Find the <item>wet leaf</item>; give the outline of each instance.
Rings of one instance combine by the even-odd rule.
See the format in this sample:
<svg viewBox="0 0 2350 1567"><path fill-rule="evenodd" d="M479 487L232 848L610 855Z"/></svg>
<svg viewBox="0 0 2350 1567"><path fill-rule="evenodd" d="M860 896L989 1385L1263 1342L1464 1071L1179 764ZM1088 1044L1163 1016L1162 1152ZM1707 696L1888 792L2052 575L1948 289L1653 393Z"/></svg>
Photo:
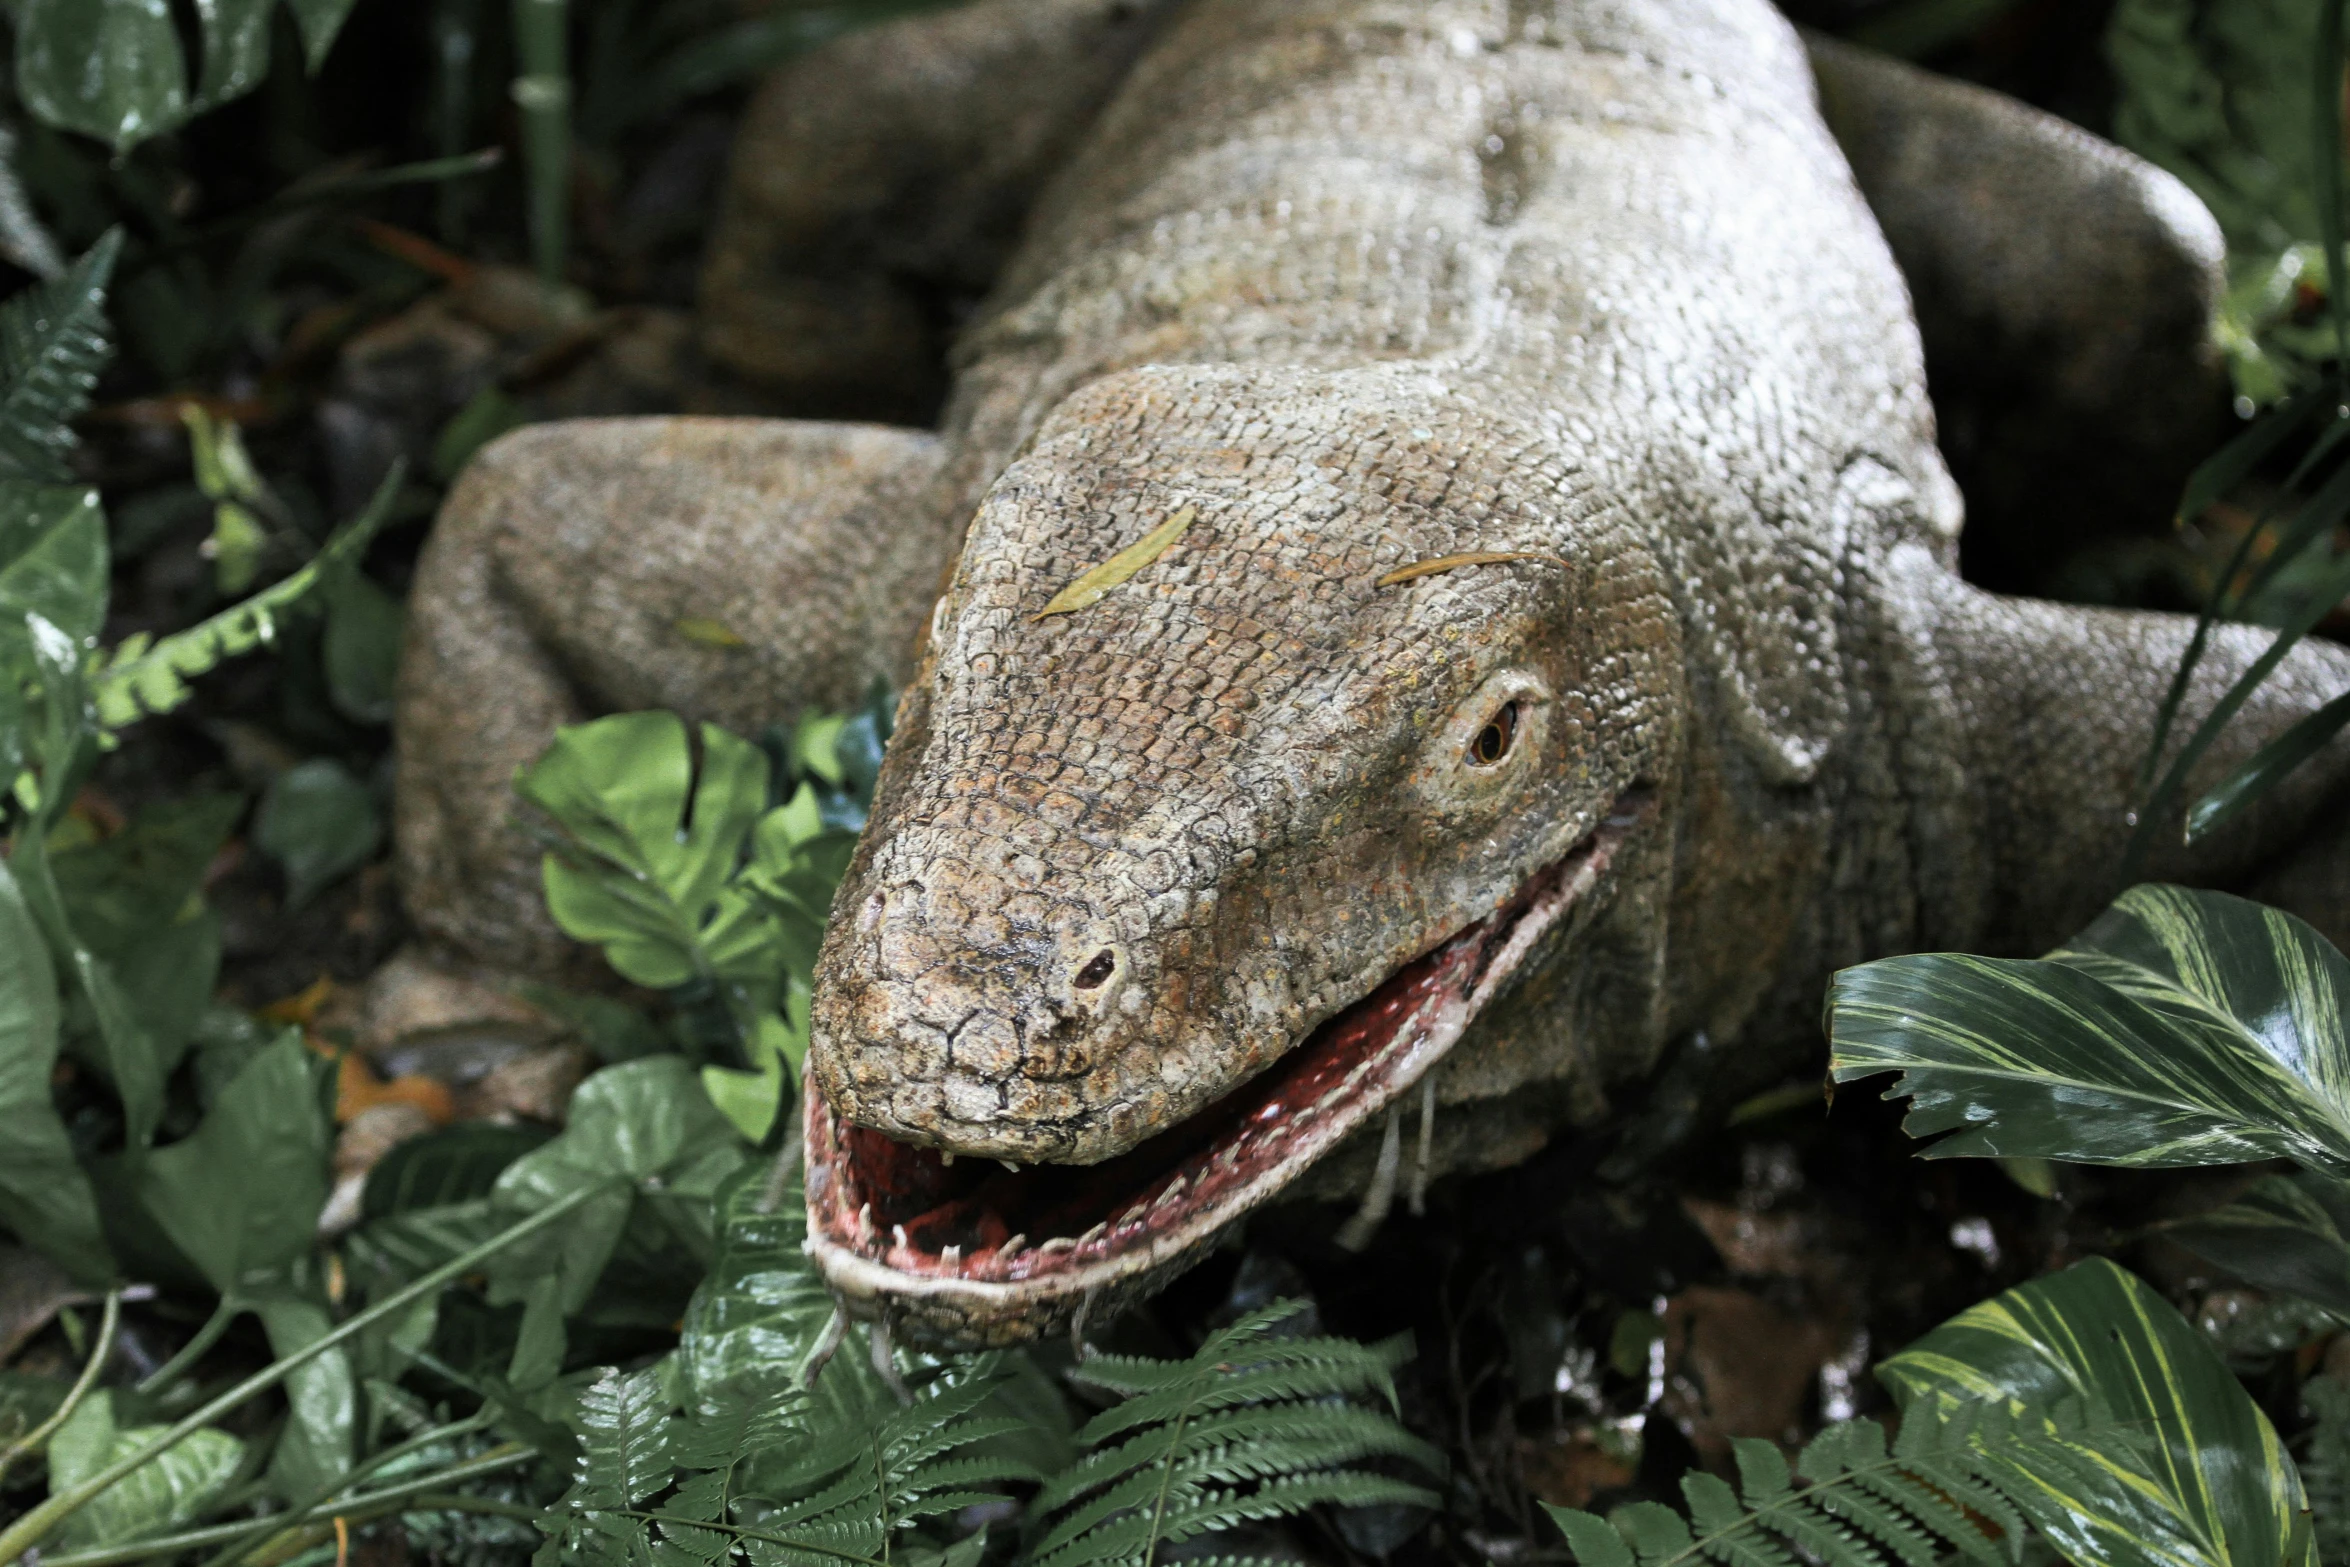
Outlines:
<svg viewBox="0 0 2350 1567"><path fill-rule="evenodd" d="M1091 605L1153 562L1183 537L1196 518L1196 508L1187 504L1134 544L1084 572L1053 597L1031 622L1080 610Z"/></svg>
<svg viewBox="0 0 2350 1567"><path fill-rule="evenodd" d="M384 826L371 789L335 760L316 757L287 770L272 781L255 815L253 841L281 864L287 876L287 907L295 909L309 902L321 890L367 861L382 841Z"/></svg>
<svg viewBox="0 0 2350 1567"><path fill-rule="evenodd" d="M2101 1258L2011 1289L1956 1316L1877 1368L1906 1410L1922 1399L1975 1400L2000 1396L2039 1410L2076 1398L2153 1431L2161 1444L2144 1469L2116 1454L2106 1470L2076 1475L2090 1487L2056 1508L2035 1507L2033 1517L2065 1560L2116 1567L2269 1566L2283 1561L2304 1499L2298 1474L2271 1424L2200 1333L2146 1284Z"/></svg>
<svg viewBox="0 0 2350 1567"><path fill-rule="evenodd" d="M225 1432L204 1428L104 1490L64 1522L56 1536L60 1545L91 1548L117 1544L186 1524L201 1514L226 1488L241 1467L245 1444ZM51 1494L63 1492L148 1444L167 1428L159 1425L119 1429L115 1421L112 1390L101 1390L86 1400L52 1438L48 1450Z"/></svg>
<svg viewBox="0 0 2350 1567"><path fill-rule="evenodd" d="M278 1498L292 1505L323 1491L350 1471L357 1412L357 1390L348 1350L337 1348L325 1351L291 1373L285 1385L289 1420L271 1453L267 1476ZM254 1304L274 1354L282 1358L299 1352L326 1335L335 1324L314 1290L289 1290L265 1292Z"/></svg>
<svg viewBox="0 0 2350 1567"><path fill-rule="evenodd" d="M392 718L406 612L400 600L354 569L336 573L321 588L326 611L321 650L330 695L336 708L355 722L386 725Z"/></svg>
<svg viewBox="0 0 2350 1567"><path fill-rule="evenodd" d="M1540 561L1563 566L1569 564L1562 557L1542 552L1516 551L1482 551L1457 554L1417 561L1383 574L1374 585L1381 588L1467 566L1523 561Z"/></svg>
<svg viewBox="0 0 2350 1567"><path fill-rule="evenodd" d="M0 306L0 460L0 478L47 484L65 484L74 478L67 460L76 443L70 424L84 410L110 353L103 310L105 291L121 246L121 230L111 230L57 280L20 292Z"/></svg>
<svg viewBox="0 0 2350 1567"><path fill-rule="evenodd" d="M369 1170L363 1194L362 1217L372 1222L404 1213L465 1202L489 1195L503 1171L516 1160L544 1145L552 1135L541 1127L482 1122L453 1125L408 1140L391 1149Z"/></svg>
<svg viewBox="0 0 2350 1567"><path fill-rule="evenodd" d="M1953 1132L1926 1156L2023 1156L2137 1167L2209 1165L2283 1157L2350 1172L2350 962L2317 931L2285 912L2225 894L2151 884L2132 888L2071 942L2039 960L1999 960L1956 954L1921 954L1863 964L1837 975L1830 992L1831 1072L1837 1083L1895 1070L1903 1074L1886 1095L1912 1099L1905 1127L1914 1136Z"/></svg>

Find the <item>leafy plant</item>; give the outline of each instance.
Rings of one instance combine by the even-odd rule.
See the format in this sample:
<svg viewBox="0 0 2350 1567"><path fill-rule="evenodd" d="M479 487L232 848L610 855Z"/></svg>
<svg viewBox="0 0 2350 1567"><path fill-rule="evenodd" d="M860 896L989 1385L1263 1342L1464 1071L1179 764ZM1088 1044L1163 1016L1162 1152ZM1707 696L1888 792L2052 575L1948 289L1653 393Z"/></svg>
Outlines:
<svg viewBox="0 0 2350 1567"><path fill-rule="evenodd" d="M1290 1516L1320 1504L1436 1506L1439 1498L1419 1484L1350 1466L1366 1459L1396 1460L1434 1476L1443 1473L1443 1458L1388 1415L1348 1400L1373 1394L1394 1409L1393 1368L1409 1355L1404 1342L1368 1346L1341 1339L1283 1337L1280 1332L1302 1303L1284 1300L1253 1313L1215 1334L1186 1362L1094 1355L1073 1372L1079 1380L1123 1397L1079 1432L1088 1454L1046 1484L1033 1503L1039 1525L1024 1560L1039 1567L1144 1567L1161 1549L1247 1521Z"/></svg>
<svg viewBox="0 0 2350 1567"><path fill-rule="evenodd" d="M825 919L863 817L888 731L887 698L880 693L857 715L810 715L776 747L777 756L708 724L700 726L698 764L681 720L665 712L622 714L561 730L547 752L517 779L517 789L560 829L543 869L550 912L567 934L598 945L621 977L650 988L717 998L744 1068L706 1065L702 1078L714 1103L753 1142L767 1137L804 1059L816 955Z"/></svg>
<svg viewBox="0 0 2350 1567"><path fill-rule="evenodd" d="M2148 1567L2154 1563L2307 1561L2301 1480L2271 1426L2200 1334L2147 1286L2109 1263L2096 1259L2008 1291L1955 1317L1877 1368L1901 1406L1900 1433L1890 1448L1873 1420L1832 1425L1805 1447L1792 1472L1769 1442L1734 1443L1742 1490L1701 1472L1682 1479L1688 1517L1656 1502L1632 1503L1612 1519L1551 1507L1583 1567L1655 1567L1702 1558L1729 1567L1811 1560L1848 1567L1928 1560L1943 1549L1982 1563L2023 1561L2028 1524L2066 1560L2088 1567Z"/></svg>

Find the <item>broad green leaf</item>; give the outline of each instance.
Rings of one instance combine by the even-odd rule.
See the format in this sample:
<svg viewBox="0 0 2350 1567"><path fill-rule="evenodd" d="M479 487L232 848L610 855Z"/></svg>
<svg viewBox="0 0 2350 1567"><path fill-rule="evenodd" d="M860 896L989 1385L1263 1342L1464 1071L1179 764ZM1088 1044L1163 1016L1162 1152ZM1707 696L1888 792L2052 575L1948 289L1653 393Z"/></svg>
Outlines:
<svg viewBox="0 0 2350 1567"><path fill-rule="evenodd" d="M1197 517L1196 508L1187 504L1136 542L1084 572L1053 596L1031 621L1078 611L1091 605L1150 565L1182 538Z"/></svg>
<svg viewBox="0 0 2350 1567"><path fill-rule="evenodd" d="M581 1310L634 1215L667 1231L708 1223L707 1198L748 1154L704 1093L691 1067L677 1056L656 1056L608 1067L585 1080L571 1102L568 1127L556 1139L511 1164L495 1183L494 1202L511 1221L587 1186L605 1188L559 1227L503 1253L489 1265L493 1302L524 1300L531 1281L553 1270L561 1280L563 1311Z"/></svg>
<svg viewBox="0 0 2350 1567"><path fill-rule="evenodd" d="M519 1158L543 1146L552 1136L543 1127L474 1122L449 1126L396 1145L369 1170L363 1194L362 1216L369 1221L423 1209L436 1208L488 1196L502 1172Z"/></svg>
<svg viewBox="0 0 2350 1567"><path fill-rule="evenodd" d="M270 23L277 0L198 0L197 12L201 26L201 74L190 112L201 112L252 90L267 76L270 51Z"/></svg>
<svg viewBox="0 0 2350 1567"><path fill-rule="evenodd" d="M292 1372L285 1385L290 1417L270 1456L267 1474L273 1491L288 1504L302 1503L342 1479L350 1471L357 1414L357 1391L349 1351L339 1347L325 1351ZM289 1287L263 1293L253 1301L274 1354L282 1358L302 1351L327 1334L335 1324L315 1290Z"/></svg>
<svg viewBox="0 0 2350 1567"><path fill-rule="evenodd" d="M2350 1187L2332 1177L2305 1172L2295 1176L2267 1176L2231 1203L2156 1226L2158 1232L2239 1278L2268 1292L2290 1293L2350 1319L2350 1239L2345 1238L2344 1224L2350 1222Z"/></svg>
<svg viewBox="0 0 2350 1567"><path fill-rule="evenodd" d="M756 1066L751 1071L704 1065L700 1075L707 1096L743 1138L754 1145L763 1141L773 1126L785 1095L787 1052L792 1041L790 1026L779 1016L769 1012L758 1017L749 1046Z"/></svg>
<svg viewBox="0 0 2350 1567"><path fill-rule="evenodd" d="M242 796L219 792L196 792L165 799L141 808L122 829L105 838L53 852L50 861L64 905L78 932L103 956L116 957L128 947L181 920L201 891L207 870L233 830L245 804Z"/></svg>
<svg viewBox="0 0 2350 1567"><path fill-rule="evenodd" d="M2039 960L1994 960L1954 954L1915 955L1860 965L1836 976L1828 1002L1832 1076L1838 1083L1893 1070L1904 1074L1886 1093L1912 1099L1904 1129L1917 1136L1955 1132L1925 1151L1928 1156L2024 1156L2141 1167L2205 1165L2285 1157L2350 1172L2350 1039L2345 1035L2350 963L2314 929L2282 911L2229 895L2149 884L2129 890L2072 942Z"/></svg>
<svg viewBox="0 0 2350 1567"><path fill-rule="evenodd" d="M356 0L286 0L295 17L304 48L307 68L314 73L323 62Z"/></svg>
<svg viewBox="0 0 2350 1567"><path fill-rule="evenodd" d="M2350 692L2331 700L2272 739L2190 807L2186 824L2186 841L2195 842L2228 823L2272 789L2281 779L2325 747L2350 721Z"/></svg>
<svg viewBox="0 0 2350 1567"><path fill-rule="evenodd" d="M249 1282L275 1274L309 1252L326 1197L332 1131L320 1096L320 1063L302 1047L297 1031L289 1030L245 1066L190 1136L151 1154L138 1183L139 1199L216 1290L228 1297L243 1296Z"/></svg>
<svg viewBox="0 0 2350 1567"><path fill-rule="evenodd" d="M108 593L108 554L105 520L95 491L79 487L0 480L0 658L28 638L26 615L35 613L60 629L79 648L95 635L104 617Z"/></svg>
<svg viewBox="0 0 2350 1567"><path fill-rule="evenodd" d="M161 1116L165 1074L163 1056L147 1033L135 1007L112 970L78 935L65 911L50 866L45 836L26 830L14 836L12 864L27 908L88 1009L91 1030L71 1040L76 1058L96 1067L113 1087L122 1107L129 1156L141 1159Z"/></svg>
<svg viewBox="0 0 2350 1567"><path fill-rule="evenodd" d="M292 767L272 781L254 818L253 841L283 866L288 882L287 907L296 909L312 900L320 891L366 862L383 840L384 824L372 790L337 761L316 757Z"/></svg>
<svg viewBox="0 0 2350 1567"><path fill-rule="evenodd" d="M742 1171L720 1190L716 1207L718 1251L685 1316L678 1354L691 1402L715 1396L726 1387L782 1369L795 1373L824 1335L837 1304L804 1249L807 1207L796 1175L770 1210L762 1207L767 1171L755 1166ZM894 1394L853 1346L832 1357L815 1384L812 1395L834 1423L853 1423L896 1407Z"/></svg>
<svg viewBox="0 0 2350 1567"><path fill-rule="evenodd" d="M22 0L16 15L17 92L32 111L49 124L109 142L118 152L177 125L186 117L185 60L167 0Z"/></svg>
<svg viewBox="0 0 2350 1567"><path fill-rule="evenodd" d="M51 1075L58 1051L60 1004L49 954L7 864L0 862L0 1217L16 1235L85 1284L103 1283L113 1271L91 1186L77 1162L51 1096Z"/></svg>
<svg viewBox="0 0 2350 1567"><path fill-rule="evenodd" d="M548 813L571 841L571 853L546 858L545 881L550 911L569 935L598 944L622 977L653 988L672 988L696 977L752 983L765 979L763 913L746 899L725 896L748 835L765 803L770 765L761 750L709 724L701 727L702 756L698 779L683 724L673 713L621 714L561 730L551 748L516 780L521 795Z"/></svg>
<svg viewBox="0 0 2350 1567"><path fill-rule="evenodd" d="M388 724L394 706L394 683L401 652L405 615L402 602L354 569L337 573L324 589L326 618L322 644L322 658L333 703L345 716L364 724Z"/></svg>
<svg viewBox="0 0 2350 1567"><path fill-rule="evenodd" d="M58 1544L79 1549L107 1546L170 1530L194 1520L222 1494L241 1466L245 1444L225 1432L204 1428L104 1490L65 1521L57 1533ZM167 1428L160 1426L117 1428L110 1390L100 1390L85 1401L52 1439L48 1449L51 1494L63 1492L150 1443Z"/></svg>
<svg viewBox="0 0 2350 1567"><path fill-rule="evenodd" d="M65 484L74 478L67 459L76 444L70 423L84 411L110 352L102 303L123 240L120 229L110 230L60 278L17 293L0 306L0 479L39 484ZM20 46L20 72L26 63Z"/></svg>
<svg viewBox="0 0 2350 1567"><path fill-rule="evenodd" d="M2268 1420L2193 1326L2143 1283L2104 1259L2092 1259L2003 1293L1958 1315L1880 1366L1877 1373L1907 1410L1924 1400L2010 1399L2040 1410L2074 1398L2152 1428L2161 1442L2145 1468L2117 1453L2096 1492L2035 1510L2035 1519L2062 1556L2086 1567L2277 1567L2305 1501L2298 1474Z"/></svg>

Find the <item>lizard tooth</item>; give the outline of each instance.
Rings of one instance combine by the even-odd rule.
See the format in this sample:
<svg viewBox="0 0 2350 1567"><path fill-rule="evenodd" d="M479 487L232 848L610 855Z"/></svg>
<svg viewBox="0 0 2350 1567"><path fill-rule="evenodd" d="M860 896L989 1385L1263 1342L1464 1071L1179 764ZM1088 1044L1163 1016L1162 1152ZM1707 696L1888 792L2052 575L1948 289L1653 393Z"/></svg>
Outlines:
<svg viewBox="0 0 2350 1567"><path fill-rule="evenodd" d="M1022 1167L1017 1161L1009 1159L1000 1159L996 1161L1007 1171L1016 1174L1021 1173Z"/></svg>
<svg viewBox="0 0 2350 1567"><path fill-rule="evenodd" d="M1160 1194L1151 1205L1153 1212L1177 1202L1186 1190L1187 1183L1183 1175L1179 1174Z"/></svg>
<svg viewBox="0 0 2350 1567"><path fill-rule="evenodd" d="M1008 1262L1026 1248L1027 1239L1025 1234L1018 1234L1005 1241L998 1250L998 1262Z"/></svg>
<svg viewBox="0 0 2350 1567"><path fill-rule="evenodd" d="M955 1161L955 1154L950 1150L940 1149L940 1156L942 1165L951 1167Z"/></svg>
<svg viewBox="0 0 2350 1567"><path fill-rule="evenodd" d="M859 1210L857 1222L857 1233L861 1242L870 1243L875 1237L876 1232L871 1203L867 1201Z"/></svg>
<svg viewBox="0 0 2350 1567"><path fill-rule="evenodd" d="M1088 1245L1104 1236L1107 1230L1109 1223L1105 1222L1097 1224L1080 1236L1076 1244L1080 1246Z"/></svg>
<svg viewBox="0 0 2350 1567"><path fill-rule="evenodd" d="M910 1248L906 1230L902 1224L892 1225L892 1236L896 1247L902 1249Z"/></svg>
<svg viewBox="0 0 2350 1567"><path fill-rule="evenodd" d="M958 1245L946 1245L939 1254L941 1263L948 1268L960 1269L962 1248Z"/></svg>
<svg viewBox="0 0 2350 1567"><path fill-rule="evenodd" d="M1046 1255L1073 1250L1079 1242L1067 1237L1056 1237L1046 1241L1039 1249L1040 1255Z"/></svg>

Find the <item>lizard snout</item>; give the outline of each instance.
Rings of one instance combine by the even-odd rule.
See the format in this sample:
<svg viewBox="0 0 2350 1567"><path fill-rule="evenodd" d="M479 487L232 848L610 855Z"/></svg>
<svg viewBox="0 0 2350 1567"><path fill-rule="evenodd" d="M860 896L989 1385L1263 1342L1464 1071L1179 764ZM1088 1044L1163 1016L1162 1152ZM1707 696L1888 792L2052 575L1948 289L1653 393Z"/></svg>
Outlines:
<svg viewBox="0 0 2350 1567"><path fill-rule="evenodd" d="M818 1086L843 1118L903 1140L966 1154L1025 1162L1102 1158L1135 1121L1133 1064L1149 1050L1156 944L1119 930L1096 910L1055 903L1036 890L945 872L934 860L923 877L897 880L862 900L849 937L829 952L816 1000L812 1066Z"/></svg>

